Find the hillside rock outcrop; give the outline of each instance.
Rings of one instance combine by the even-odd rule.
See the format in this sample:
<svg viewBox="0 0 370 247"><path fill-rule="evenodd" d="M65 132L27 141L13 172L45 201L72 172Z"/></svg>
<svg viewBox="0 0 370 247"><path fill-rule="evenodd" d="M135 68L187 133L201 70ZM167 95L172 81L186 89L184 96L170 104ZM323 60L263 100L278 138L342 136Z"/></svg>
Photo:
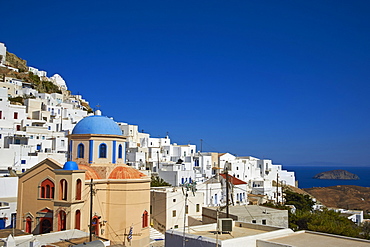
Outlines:
<svg viewBox="0 0 370 247"><path fill-rule="evenodd" d="M350 185L340 185L336 186L326 187L322 187L304 188L303 190L310 194L327 207L340 208L356 210L363 210L370 211L370 187L365 187Z"/></svg>
<svg viewBox="0 0 370 247"><path fill-rule="evenodd" d="M17 68L23 71L27 71L28 73L27 61L18 57L14 54L9 52L7 52L6 57L6 63L12 67Z"/></svg>

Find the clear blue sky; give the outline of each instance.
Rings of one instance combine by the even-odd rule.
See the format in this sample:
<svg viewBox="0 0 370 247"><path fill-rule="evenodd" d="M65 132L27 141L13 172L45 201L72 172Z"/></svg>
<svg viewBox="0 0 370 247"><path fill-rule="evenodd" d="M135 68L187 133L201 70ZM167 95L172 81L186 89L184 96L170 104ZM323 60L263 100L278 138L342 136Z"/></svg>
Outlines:
<svg viewBox="0 0 370 247"><path fill-rule="evenodd" d="M239 155L250 155L262 158L271 158L275 163L288 164L298 164L318 161L360 165L369 165L370 153L370 2L366 1L200 1L132 1L122 0L100 1L28 1L1 1L0 42L4 42L9 51L28 61L28 65L47 71L49 76L58 73L65 79L70 90L83 95L93 108L99 103L104 115L110 116L119 121L135 124L154 137L169 135L174 142L198 144L203 139L203 151L229 152Z"/></svg>

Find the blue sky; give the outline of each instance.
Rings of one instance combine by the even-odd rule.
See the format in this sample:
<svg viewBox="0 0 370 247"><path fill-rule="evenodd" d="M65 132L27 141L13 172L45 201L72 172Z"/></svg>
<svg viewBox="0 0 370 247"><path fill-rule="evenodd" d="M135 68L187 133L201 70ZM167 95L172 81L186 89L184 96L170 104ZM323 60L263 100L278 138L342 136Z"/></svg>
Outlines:
<svg viewBox="0 0 370 247"><path fill-rule="evenodd" d="M104 114L120 121L135 124L154 137L165 136L167 131L173 142L199 144L203 138L203 151L230 152L237 155L250 155L262 158L271 158L275 163L288 164L299 164L317 161L359 165L367 165L370 157L370 84L370 1L128 1L124 0L98 1L20 1L2 1L2 24L0 28L0 42L5 43L9 51L28 61L28 65L47 71L49 76L58 73L65 79L70 90L83 95L93 108L99 104Z"/></svg>

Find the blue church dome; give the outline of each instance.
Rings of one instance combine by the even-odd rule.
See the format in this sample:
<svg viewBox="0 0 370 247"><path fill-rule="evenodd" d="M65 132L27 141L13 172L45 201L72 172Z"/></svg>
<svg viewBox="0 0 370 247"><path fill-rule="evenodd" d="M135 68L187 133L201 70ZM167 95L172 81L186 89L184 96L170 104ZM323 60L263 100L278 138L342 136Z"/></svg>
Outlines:
<svg viewBox="0 0 370 247"><path fill-rule="evenodd" d="M76 162L72 161L68 161L64 164L63 169L64 170L79 170L78 165Z"/></svg>
<svg viewBox="0 0 370 247"><path fill-rule="evenodd" d="M118 125L111 119L105 116L94 115L92 116L86 117L78 122L74 128L72 132L72 134L95 134L116 135L122 135L122 132Z"/></svg>

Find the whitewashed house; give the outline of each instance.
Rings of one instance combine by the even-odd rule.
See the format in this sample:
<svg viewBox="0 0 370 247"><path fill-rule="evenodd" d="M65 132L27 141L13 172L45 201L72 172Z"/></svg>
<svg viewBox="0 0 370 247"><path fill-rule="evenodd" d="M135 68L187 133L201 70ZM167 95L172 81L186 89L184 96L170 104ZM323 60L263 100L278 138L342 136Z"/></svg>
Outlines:
<svg viewBox="0 0 370 247"><path fill-rule="evenodd" d="M198 191L194 192L178 187L171 188L167 187L163 187L159 188L151 188L151 223L155 229L164 232L169 229L176 229L180 227L187 226L199 225L202 214L203 200L204 194Z"/></svg>

